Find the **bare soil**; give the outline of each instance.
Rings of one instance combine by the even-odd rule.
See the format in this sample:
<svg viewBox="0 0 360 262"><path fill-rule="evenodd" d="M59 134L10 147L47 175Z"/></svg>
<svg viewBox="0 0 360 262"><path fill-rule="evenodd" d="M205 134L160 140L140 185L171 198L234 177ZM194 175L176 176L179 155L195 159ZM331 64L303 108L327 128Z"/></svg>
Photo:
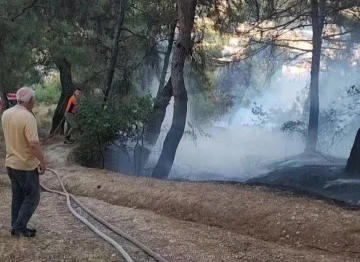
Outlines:
<svg viewBox="0 0 360 262"><path fill-rule="evenodd" d="M81 197L82 201L93 211L147 245L170 261L360 261L360 212L345 209L319 200L297 196L261 187L152 180L148 178L130 177L101 170L79 167L69 159L71 147L60 144L47 145L47 158L54 169L59 172L70 192ZM10 201L11 195L8 178L3 171L0 175L0 196L2 200L0 204L0 261L124 261L113 248L95 235L68 212L64 198L48 193L43 193L41 203L31 222L40 231L35 239L28 240L11 238L9 232ZM144 254L123 240L119 239L136 261L152 261ZM42 183L51 188L60 189L56 179L49 173L41 177Z"/></svg>

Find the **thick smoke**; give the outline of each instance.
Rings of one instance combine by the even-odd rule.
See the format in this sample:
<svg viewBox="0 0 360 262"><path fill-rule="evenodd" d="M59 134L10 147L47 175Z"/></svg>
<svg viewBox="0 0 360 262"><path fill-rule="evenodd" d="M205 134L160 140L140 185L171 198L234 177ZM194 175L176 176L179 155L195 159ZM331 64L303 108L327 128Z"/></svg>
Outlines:
<svg viewBox="0 0 360 262"><path fill-rule="evenodd" d="M270 113L266 123L259 122L259 118L252 113L253 104L246 106L241 104L234 106L233 111L229 114L203 128L210 137L198 136L195 142L192 137L185 135L179 146L170 178L198 180L244 180L265 173L268 165L274 161L283 161L303 152L304 148L304 137L296 134L285 134L280 129L282 123L291 120L298 120L307 121L306 102L308 91L310 73L308 69L300 68L293 66L285 66L273 76L267 88L260 95L247 97L262 106L263 111ZM358 122L358 116L345 111L341 117L334 122L325 122L327 118L321 117L319 139L324 153L347 159L357 128L352 124ZM331 70L321 73L320 80L320 100L321 112L329 112L333 109L343 108L343 103L349 103L345 97L350 86L357 83L357 79L349 74L341 74L341 68L335 64ZM151 160L156 161L164 139L172 121L173 102L169 105L163 127L163 131L156 149ZM337 138L335 131L343 125L348 127L342 134L341 140ZM327 146L334 137L339 141L333 145ZM188 102L191 103L191 95ZM314 159L313 163L319 160ZM335 72L340 72L338 76ZM231 116L232 121L228 121Z"/></svg>
<svg viewBox="0 0 360 262"><path fill-rule="evenodd" d="M276 72L268 79L263 80L267 72L262 72L263 68L261 64L266 63L272 54L263 52L251 62L252 75L242 68L236 72L229 71L225 67L220 70L225 80L224 88L237 89L235 93L239 98L228 114L205 126L200 127L211 137L203 136L198 136L195 141L193 136L185 135L179 145L171 174L171 178L179 178L199 180L217 179L222 180L243 180L266 172L269 165L275 161L283 161L303 152L305 145L305 135L309 114L309 103L308 99L310 80L310 70L311 52L300 56L297 60L285 64L283 60L274 61ZM325 50L321 65L320 82L320 101L319 138L318 149L324 154L346 159L349 155L356 132L359 127L360 113L359 93L349 94L350 87L360 83L357 71L357 61L360 56L359 47L350 42L347 46L347 52L337 53ZM150 158L149 167L154 166L160 153L164 139L171 125L173 112L173 100L168 108L157 145ZM298 121L302 123L303 133L285 133L280 129L286 121ZM232 41L224 50L230 52L237 49L241 41ZM311 30L301 30L296 34L302 34L304 39L311 40L312 34ZM322 159L315 159L310 159L312 164L321 164ZM255 85L259 86L259 78L264 86L259 93ZM187 90L194 90L191 81L187 81ZM154 83L152 94L156 93L158 83ZM189 91L189 104L195 99ZM188 111L188 119L192 118L191 105ZM254 114L254 107L261 111L261 114ZM331 43L324 43L324 47L331 46ZM348 40L349 36L343 35L343 39ZM303 46L298 47L308 48L307 43ZM242 75L237 74L242 71Z"/></svg>

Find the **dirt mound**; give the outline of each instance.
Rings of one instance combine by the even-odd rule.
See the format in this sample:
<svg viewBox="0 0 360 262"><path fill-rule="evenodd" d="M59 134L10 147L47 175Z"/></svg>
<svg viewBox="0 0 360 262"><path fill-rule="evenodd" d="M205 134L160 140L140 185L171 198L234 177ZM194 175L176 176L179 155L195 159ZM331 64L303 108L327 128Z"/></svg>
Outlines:
<svg viewBox="0 0 360 262"><path fill-rule="evenodd" d="M72 155L72 151L74 148L74 146L66 144L59 142L61 143L49 144L51 145L46 145L45 158L48 163L52 165L50 166L62 167L66 166L72 163L72 160L70 156Z"/></svg>
<svg viewBox="0 0 360 262"><path fill-rule="evenodd" d="M67 188L75 194L100 199L111 204L143 209L152 210L157 213L182 220L195 222L224 229L243 234L263 240L291 246L302 249L309 248L329 250L329 252L337 252L345 256L357 256L360 251L360 212L347 210L320 201L297 197L260 187L253 187L237 185L223 185L208 183L198 183L163 181L125 176L101 170L81 168L76 166L57 169L65 180ZM58 187L57 183L51 175L46 175L43 180L48 186Z"/></svg>
<svg viewBox="0 0 360 262"><path fill-rule="evenodd" d="M299 250L249 237L222 229L190 222L181 221L162 216L150 211L129 208L112 205L95 199L81 197L80 200L94 212L101 215L112 224L124 230L144 243L170 261L188 261L199 262L222 261L233 262L237 261L252 262L320 262L355 261L355 259L343 257L339 255L316 250ZM124 261L118 253L109 245L97 237L85 226L78 221L67 211L64 198L47 193L43 193L40 205L32 220L34 225L38 230L38 236L34 239L15 239L10 236L7 226L0 226L0 261L19 261L35 261L39 262L52 261ZM5 200L0 203L0 218L6 225L10 223L8 204L11 196L9 188L0 187L0 198ZM140 262L153 261L133 246L122 239L110 234L113 238L117 240L134 259ZM108 232L100 227L104 232Z"/></svg>

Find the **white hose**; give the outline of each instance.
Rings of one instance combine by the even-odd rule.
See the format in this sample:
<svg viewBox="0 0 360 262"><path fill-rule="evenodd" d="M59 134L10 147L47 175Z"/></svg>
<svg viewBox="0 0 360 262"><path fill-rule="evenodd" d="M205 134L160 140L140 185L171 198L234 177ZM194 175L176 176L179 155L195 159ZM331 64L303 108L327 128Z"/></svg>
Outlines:
<svg viewBox="0 0 360 262"><path fill-rule="evenodd" d="M53 173L57 176L65 195L67 200L67 204L69 209L73 215L85 224L95 233L101 237L106 241L116 248L126 260L126 262L134 262L134 261L124 249L114 240L103 233L99 230L87 220L79 214L73 209L71 205L69 193L68 193L61 180L57 173L50 169L46 169L49 171ZM47 189L48 188L43 187L46 190L51 192L53 192Z"/></svg>
<svg viewBox="0 0 360 262"><path fill-rule="evenodd" d="M50 192L55 193L66 196L68 205L71 212L80 220L87 225L97 234L114 246L123 256L126 259L125 255L127 255L129 260L126 261L133 261L120 245L115 242L115 241L104 234L96 228L88 221L84 218L79 215L72 207L70 202L70 198L80 206L86 213L105 226L122 237L126 239L134 244L156 260L160 262L169 262L158 254L151 250L146 246L137 240L126 233L110 224L100 217L97 216L84 205L73 195L68 193L62 182L61 178L58 173L51 169L46 169L51 172L56 176L59 181L64 192L62 192L46 188L45 186L41 185L45 190Z"/></svg>

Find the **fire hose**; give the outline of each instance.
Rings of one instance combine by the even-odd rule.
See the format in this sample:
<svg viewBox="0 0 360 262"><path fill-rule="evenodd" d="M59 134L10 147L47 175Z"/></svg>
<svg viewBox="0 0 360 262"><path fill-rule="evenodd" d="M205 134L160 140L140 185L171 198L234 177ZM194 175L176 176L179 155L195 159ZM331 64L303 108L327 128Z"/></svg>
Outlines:
<svg viewBox="0 0 360 262"><path fill-rule="evenodd" d="M71 199L86 212L90 216L97 221L105 226L112 231L135 245L157 261L162 262L169 262L158 254L151 250L146 246L137 240L126 233L110 224L100 217L96 215L80 202L75 196L71 194L67 191L59 174L55 171L51 169L46 169L54 174L57 178L62 188L63 192L55 190L50 189L41 184L41 187L45 190L49 192L58 194L66 197L67 205L72 214L78 219L86 225L95 233L113 246L117 250L118 250L127 262L134 262L134 261L121 245L120 245L114 240L102 232L98 229L85 218L75 211L71 205Z"/></svg>

